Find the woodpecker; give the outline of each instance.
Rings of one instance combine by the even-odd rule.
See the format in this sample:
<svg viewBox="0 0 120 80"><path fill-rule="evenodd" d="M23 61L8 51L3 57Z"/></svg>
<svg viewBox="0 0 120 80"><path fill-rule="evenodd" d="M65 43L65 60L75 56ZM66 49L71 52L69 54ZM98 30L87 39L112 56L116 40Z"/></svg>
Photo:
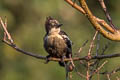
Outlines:
<svg viewBox="0 0 120 80"><path fill-rule="evenodd" d="M63 31L61 29L62 24L61 24L55 19L51 17L47 17L46 20L45 25L46 35L44 37L44 47L47 52L49 55L48 54L47 58L52 57L64 59L62 58L70 58L72 55L72 42L69 38L67 34ZM64 67L68 62L59 61L60 66L63 66ZM71 67L70 65L69 67Z"/></svg>

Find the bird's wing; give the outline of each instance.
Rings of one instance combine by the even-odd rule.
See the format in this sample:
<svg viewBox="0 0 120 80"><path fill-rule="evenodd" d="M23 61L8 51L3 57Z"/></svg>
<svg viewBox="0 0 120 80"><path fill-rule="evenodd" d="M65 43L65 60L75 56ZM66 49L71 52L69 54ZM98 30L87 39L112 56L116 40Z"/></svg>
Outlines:
<svg viewBox="0 0 120 80"><path fill-rule="evenodd" d="M72 50L72 42L69 38L67 34L63 31L60 31L59 35L60 34L62 36L66 43L68 48Z"/></svg>
<svg viewBox="0 0 120 80"><path fill-rule="evenodd" d="M47 34L45 34L44 38L43 36L44 46L44 47L47 52L47 43L46 45L47 39Z"/></svg>

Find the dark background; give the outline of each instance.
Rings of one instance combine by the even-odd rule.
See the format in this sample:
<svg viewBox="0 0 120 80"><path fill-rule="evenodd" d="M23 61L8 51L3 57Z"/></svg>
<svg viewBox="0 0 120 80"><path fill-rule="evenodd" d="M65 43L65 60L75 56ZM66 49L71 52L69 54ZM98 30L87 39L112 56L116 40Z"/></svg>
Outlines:
<svg viewBox="0 0 120 80"><path fill-rule="evenodd" d="M47 54L44 49L43 46L43 38L45 34L44 24L47 16L51 16L55 18L59 21L65 25L62 26L62 30L63 30L68 34L70 38L73 42L73 55L77 52L81 45L87 40L89 40L88 44L87 44L80 55L81 57L86 55L87 54L90 42L95 31L94 29L86 17L76 10L69 5L63 0L0 0L0 16L4 19L5 15L7 17L8 21L8 29L11 34L14 41L19 47L27 51L33 52L42 55L46 56ZM56 62L51 62L48 64L44 64L45 61L33 58L34 57L27 56L20 53L14 50L0 41L0 80L65 80L65 72L64 68L60 67ZM120 5L120 0L107 0L106 4L111 15L113 20L113 22L119 29L120 21ZM105 53L108 54L120 52L120 43L118 42L114 42L106 39L102 36L101 35L100 48L99 52L102 52L102 49L106 43L110 42L110 43L109 47ZM87 0L90 8L96 16L98 16L103 19L105 19L105 17L99 4L97 0ZM120 66L120 58L116 58L114 59L107 59L109 62L103 67L102 71L105 70L110 71L115 68L119 66ZM85 70L78 61L77 63L75 63L80 72L85 72ZM71 80L82 80L74 71L73 74L73 79ZM2 39L3 35L2 36L3 31L0 27L0 39ZM112 75L112 80L114 80L117 78L114 76L118 76L120 77L119 73L117 74L113 76ZM107 80L105 76L100 76L100 80ZM96 80L95 78L94 76L94 80ZM95 53L95 51L92 52Z"/></svg>

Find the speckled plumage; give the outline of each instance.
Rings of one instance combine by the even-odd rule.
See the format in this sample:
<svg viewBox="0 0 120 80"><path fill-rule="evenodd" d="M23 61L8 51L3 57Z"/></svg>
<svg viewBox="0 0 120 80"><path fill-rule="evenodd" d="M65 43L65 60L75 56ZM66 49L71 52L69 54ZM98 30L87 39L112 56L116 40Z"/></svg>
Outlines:
<svg viewBox="0 0 120 80"><path fill-rule="evenodd" d="M62 58L63 56L67 58L69 58L69 54L72 54L72 43L68 37L68 36L65 32L60 30L60 28L61 24L56 20L50 17L49 16L46 20L45 26L46 32L46 34L44 38L44 47L47 52L48 53L50 57ZM61 66L63 66L65 65L61 62L59 62Z"/></svg>

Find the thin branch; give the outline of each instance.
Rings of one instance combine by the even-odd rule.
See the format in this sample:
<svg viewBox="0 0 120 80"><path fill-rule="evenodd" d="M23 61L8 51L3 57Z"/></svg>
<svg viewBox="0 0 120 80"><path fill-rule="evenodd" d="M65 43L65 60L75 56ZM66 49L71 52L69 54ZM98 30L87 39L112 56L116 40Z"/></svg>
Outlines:
<svg viewBox="0 0 120 80"><path fill-rule="evenodd" d="M98 31L96 31L91 42L90 47L88 53L88 58L91 58L91 53L94 46L94 42L96 38ZM87 69L86 76L86 80L90 80L90 76L91 78L90 73L90 65L91 65L90 61L87 61Z"/></svg>
<svg viewBox="0 0 120 80"><path fill-rule="evenodd" d="M0 21L2 25L2 27L4 31L4 35L3 42L5 43L16 50L17 51L30 56L41 59L46 59L46 57L42 56L29 52L27 52L19 48L15 45L11 36L7 29L7 19L5 19L5 24L1 18L0 16Z"/></svg>
<svg viewBox="0 0 120 80"><path fill-rule="evenodd" d="M65 0L65 1L76 9L80 12L84 14L86 16L93 26L94 28L95 26L95 29L99 31L104 37L114 41L120 41L120 31L118 29L114 29L103 20L98 18L94 16L88 7L85 0L80 0L81 6L72 2L72 0ZM104 29L105 28L107 29Z"/></svg>
<svg viewBox="0 0 120 80"><path fill-rule="evenodd" d="M10 37L9 40L9 42L6 38L5 40L3 39L4 44L5 43L17 51L22 53L26 55L28 55L34 57L38 59L46 60L46 57L44 56L39 55L29 52L23 50L18 47L13 43L13 39L12 39L10 34L8 33L7 28L3 22L1 18L0 17L1 20L0 21L4 30L6 34L6 35ZM85 60L89 61L87 60L99 59L112 58L120 57L120 53L116 53L118 54L113 54L101 55L95 56L91 56L91 58L88 58L88 56L82 57L76 57L72 58L73 60L74 61ZM61 59L59 58L52 58L54 57L48 59L51 61L61 61ZM65 58L64 61L71 61L71 59L69 58Z"/></svg>
<svg viewBox="0 0 120 80"><path fill-rule="evenodd" d="M7 36L9 41L10 40L12 44L13 42L13 41L10 35L7 30L7 25L5 21L5 25L1 18L0 16L0 21L4 30L4 31Z"/></svg>
<svg viewBox="0 0 120 80"><path fill-rule="evenodd" d="M86 80L90 80L90 63L91 62L87 61L87 67L86 76Z"/></svg>
<svg viewBox="0 0 120 80"><path fill-rule="evenodd" d="M105 54L105 52L108 48L108 46L110 43L109 42L106 44L105 45L102 49L102 51L101 55Z"/></svg>
<svg viewBox="0 0 120 80"><path fill-rule="evenodd" d="M90 46L88 54L89 57L91 54L91 52L94 46L94 40L95 40L98 33L98 31L96 31L92 40Z"/></svg>
<svg viewBox="0 0 120 80"><path fill-rule="evenodd" d="M5 16L5 26L7 30L7 18ZM2 39L6 40L7 39L7 35L5 31L4 34L4 38Z"/></svg>
<svg viewBox="0 0 120 80"><path fill-rule="evenodd" d="M14 44L12 44L4 40L2 41L17 51L22 53L26 55L27 55L40 59L46 60L46 57L44 56L39 55L34 53L28 52L25 51L19 48Z"/></svg>
<svg viewBox="0 0 120 80"><path fill-rule="evenodd" d="M116 73L119 72L120 72L120 67L119 67L115 69L110 72L104 72L99 74L109 74L111 77L111 75Z"/></svg>
<svg viewBox="0 0 120 80"><path fill-rule="evenodd" d="M77 74L77 75L81 76L81 77L86 79L86 76L83 74L79 72L78 71L76 67L75 66L75 70Z"/></svg>
<svg viewBox="0 0 120 80"><path fill-rule="evenodd" d="M85 46L88 42L88 40L86 40L79 49L77 53L74 54L75 56L79 56L81 52Z"/></svg>
<svg viewBox="0 0 120 80"><path fill-rule="evenodd" d="M120 53L117 53L115 54L100 55L96 56L91 56L91 58L89 59L88 58L87 56L79 58L80 57L76 57L72 58L74 62L75 61L83 60L87 60L100 59L113 58L115 58L120 57ZM9 43L4 41L6 44L10 46L17 51L22 53L26 55L28 55L34 57L38 59L46 60L46 57L44 56L39 55L29 52L27 52L17 47L16 45L10 44ZM59 58L49 58L50 61L61 61L61 59ZM71 59L67 58L65 58L64 61L71 61Z"/></svg>
<svg viewBox="0 0 120 80"><path fill-rule="evenodd" d="M108 21L110 22L110 26L115 30L116 30L115 26L112 22L112 18L110 16L109 12L107 10L106 6L104 2L104 0L98 0L106 16Z"/></svg>
<svg viewBox="0 0 120 80"><path fill-rule="evenodd" d="M94 17L98 23L104 27L105 28L112 33L115 33L115 30L111 27L110 27L108 23L107 25L107 22L102 19L98 18L94 16Z"/></svg>
<svg viewBox="0 0 120 80"><path fill-rule="evenodd" d="M108 80L112 80L110 78L110 75L108 74L106 75Z"/></svg>
<svg viewBox="0 0 120 80"><path fill-rule="evenodd" d="M100 36L99 31L97 37L96 49L96 55L97 57L100 47Z"/></svg>
<svg viewBox="0 0 120 80"><path fill-rule="evenodd" d="M67 3L80 12L84 15L86 16L86 13L83 8L76 4L77 3L72 2L72 0L65 0ZM94 16L93 16L98 23L102 25L108 30L113 33L116 31L108 25L105 21ZM79 1L80 3L80 0Z"/></svg>
<svg viewBox="0 0 120 80"><path fill-rule="evenodd" d="M102 65L95 70L92 74L93 75L99 71L100 71L100 69L109 61L105 61Z"/></svg>
<svg viewBox="0 0 120 80"><path fill-rule="evenodd" d="M85 0L81 0L81 4L83 9L84 9L86 13L86 17L88 18L91 23L92 25L93 23L93 25L97 30L103 34L103 36L104 36L109 39L114 40L118 41L117 40L119 41L120 39L120 32L118 31L117 31L113 34L107 31L103 28L102 27L96 20L92 13L88 7Z"/></svg>
<svg viewBox="0 0 120 80"><path fill-rule="evenodd" d="M79 6L74 2L71 1L73 0L64 0L74 8L81 12L81 13L85 14L85 11L83 10L84 9Z"/></svg>
<svg viewBox="0 0 120 80"><path fill-rule="evenodd" d="M86 40L78 51L78 53L80 53L85 45L88 43L88 40Z"/></svg>

